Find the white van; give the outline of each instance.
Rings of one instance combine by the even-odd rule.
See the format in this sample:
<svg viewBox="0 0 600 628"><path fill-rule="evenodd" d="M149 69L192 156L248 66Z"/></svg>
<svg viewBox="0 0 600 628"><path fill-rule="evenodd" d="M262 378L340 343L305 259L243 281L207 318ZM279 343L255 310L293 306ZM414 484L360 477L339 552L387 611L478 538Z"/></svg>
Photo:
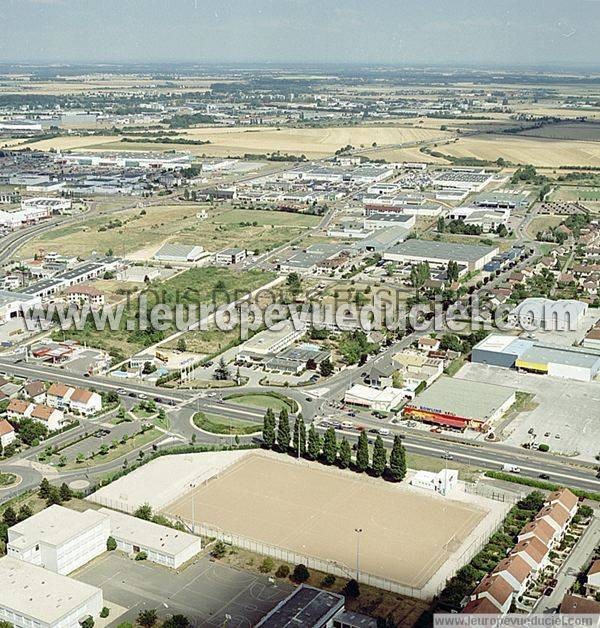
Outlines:
<svg viewBox="0 0 600 628"><path fill-rule="evenodd" d="M504 464L502 468L503 471L506 472L517 474L521 472L520 468L518 466L510 464Z"/></svg>

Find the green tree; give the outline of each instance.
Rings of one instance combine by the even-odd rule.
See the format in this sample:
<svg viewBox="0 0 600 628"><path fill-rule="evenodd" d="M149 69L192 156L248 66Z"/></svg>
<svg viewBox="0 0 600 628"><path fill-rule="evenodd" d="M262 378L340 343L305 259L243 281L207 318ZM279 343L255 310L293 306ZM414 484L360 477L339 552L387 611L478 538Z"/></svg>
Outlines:
<svg viewBox="0 0 600 628"><path fill-rule="evenodd" d="M296 455L304 456L306 452L306 426L303 418L300 413L296 419L294 426L293 441L293 453Z"/></svg>
<svg viewBox="0 0 600 628"><path fill-rule="evenodd" d="M390 479L396 482L402 481L406 475L406 458L405 449L402 443L401 437L397 434L394 438L393 444L390 456L389 475Z"/></svg>
<svg viewBox="0 0 600 628"><path fill-rule="evenodd" d="M420 290L425 283L430 277L430 268L428 262L423 262L412 266L410 276L411 283L415 289L415 293L417 298L419 298Z"/></svg>
<svg viewBox="0 0 600 628"><path fill-rule="evenodd" d="M328 465L332 465L336 462L337 456L337 442L336 435L335 431L333 427L329 427L326 431L324 436L323 445L323 462Z"/></svg>
<svg viewBox="0 0 600 628"><path fill-rule="evenodd" d="M133 513L135 517L149 521L152 519L153 512L150 503L144 503L137 508Z"/></svg>
<svg viewBox="0 0 600 628"><path fill-rule="evenodd" d="M215 558L220 559L224 557L227 553L227 547L225 543L221 540L217 540L210 554Z"/></svg>
<svg viewBox="0 0 600 628"><path fill-rule="evenodd" d="M155 609L147 609L139 612L136 620L138 624L144 628L152 628L156 623L158 619L157 612Z"/></svg>
<svg viewBox="0 0 600 628"><path fill-rule="evenodd" d="M106 545L107 551L113 551L117 549L117 543L113 536L109 536L107 539Z"/></svg>
<svg viewBox="0 0 600 628"><path fill-rule="evenodd" d="M60 495L60 490L58 487L52 486L49 494L46 500L46 505L49 506L56 504L59 505L63 502Z"/></svg>
<svg viewBox="0 0 600 628"><path fill-rule="evenodd" d="M68 485L64 482L63 482L60 487L60 493L61 501L69 501L72 497L73 496L72 491Z"/></svg>
<svg viewBox="0 0 600 628"><path fill-rule="evenodd" d="M302 290L302 286L301 279L298 273L293 272L289 274L286 280L286 284L288 289L293 297L296 297Z"/></svg>
<svg viewBox="0 0 600 628"><path fill-rule="evenodd" d="M310 573L305 564L299 564L295 566L292 574L292 578L295 582L300 583L304 582L310 578Z"/></svg>
<svg viewBox="0 0 600 628"><path fill-rule="evenodd" d="M359 583L354 579L350 579L346 584L343 591L345 596L353 599L359 597L360 593Z"/></svg>
<svg viewBox="0 0 600 628"><path fill-rule="evenodd" d="M319 457L321 448L321 439L314 425L312 422L308 432L307 457L311 460L315 460Z"/></svg>
<svg viewBox="0 0 600 628"><path fill-rule="evenodd" d="M186 340L182 337L180 337L177 342L177 350L183 352L187 350Z"/></svg>
<svg viewBox="0 0 600 628"><path fill-rule="evenodd" d="M28 504L23 504L19 509L17 517L19 521L22 521L32 516L33 512L31 508Z"/></svg>
<svg viewBox="0 0 600 628"><path fill-rule="evenodd" d="M181 614L176 614L164 621L161 628L186 628L190 625L190 621L185 615Z"/></svg>
<svg viewBox="0 0 600 628"><path fill-rule="evenodd" d="M268 408L264 416L263 423L263 430L262 435L264 444L267 449L271 449L274 447L276 439L276 421L274 413L272 409Z"/></svg>
<svg viewBox="0 0 600 628"><path fill-rule="evenodd" d="M319 365L320 374L324 377L328 377L332 375L334 371L333 364L329 358L325 358Z"/></svg>
<svg viewBox="0 0 600 628"><path fill-rule="evenodd" d="M359 436L357 447L356 462L356 467L357 471L361 472L365 472L368 468L369 464L369 458L368 439L365 431L362 431Z"/></svg>
<svg viewBox="0 0 600 628"><path fill-rule="evenodd" d="M230 377L229 369L223 357L221 357L219 361L218 365L214 372L214 379L221 381L228 380Z"/></svg>
<svg viewBox="0 0 600 628"><path fill-rule="evenodd" d="M339 448L339 454L338 463L341 469L345 469L350 467L352 460L352 456L351 447L347 439L344 437L341 442Z"/></svg>
<svg viewBox="0 0 600 628"><path fill-rule="evenodd" d="M43 478L40 484L38 493L39 497L43 499L47 499L49 497L51 489L51 485L48 480L47 478Z"/></svg>
<svg viewBox="0 0 600 628"><path fill-rule="evenodd" d="M3 512L3 522L9 527L14 526L17 522L17 516L15 511L10 504Z"/></svg>
<svg viewBox="0 0 600 628"><path fill-rule="evenodd" d="M372 464L372 470L373 474L377 477L381 477L385 471L387 460L387 453L382 439L380 435L377 435L375 442L373 451Z"/></svg>
<svg viewBox="0 0 600 628"><path fill-rule="evenodd" d="M277 435L277 445L282 452L286 452L289 448L291 436L289 418L288 411L283 407L279 415Z"/></svg>

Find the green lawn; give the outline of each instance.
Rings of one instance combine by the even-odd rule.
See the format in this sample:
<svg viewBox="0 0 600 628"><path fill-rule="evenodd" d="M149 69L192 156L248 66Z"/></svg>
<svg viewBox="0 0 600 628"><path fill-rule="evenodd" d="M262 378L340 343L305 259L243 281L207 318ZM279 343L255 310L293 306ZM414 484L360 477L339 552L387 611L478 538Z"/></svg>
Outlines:
<svg viewBox="0 0 600 628"><path fill-rule="evenodd" d="M174 308L177 304L188 305L208 305L212 303L216 307L236 300L245 294L269 282L275 274L258 270L238 271L226 268L203 267L190 269L168 280L153 282L143 293L148 299L148 312L156 304L161 303ZM90 346L106 350L118 360L122 360L163 339L175 331L174 320L166 331L135 329L131 331L126 328L128 318L139 323L139 300L132 298L121 319L119 329L112 331L108 326L103 330L96 330L90 318L82 330L71 329L64 332L55 332L54 337L58 340L70 338Z"/></svg>
<svg viewBox="0 0 600 628"><path fill-rule="evenodd" d="M194 424L201 429L205 431L217 434L232 435L246 435L256 433L262 431L262 425L236 419L228 419L225 417L208 413L199 412L194 415Z"/></svg>
<svg viewBox="0 0 600 628"><path fill-rule="evenodd" d="M11 485L15 483L18 479L16 475L12 473L0 473L0 487L6 487Z"/></svg>
<svg viewBox="0 0 600 628"><path fill-rule="evenodd" d="M291 413L297 411L297 405L295 401L282 395L270 394L235 394L225 398L235 404L256 407L266 410L270 408L277 413L284 409Z"/></svg>

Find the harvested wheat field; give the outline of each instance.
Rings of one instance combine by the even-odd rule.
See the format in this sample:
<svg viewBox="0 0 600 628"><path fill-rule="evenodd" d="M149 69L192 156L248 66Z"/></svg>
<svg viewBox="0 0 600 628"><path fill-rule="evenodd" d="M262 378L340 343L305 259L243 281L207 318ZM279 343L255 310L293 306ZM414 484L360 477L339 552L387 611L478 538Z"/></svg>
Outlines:
<svg viewBox="0 0 600 628"><path fill-rule="evenodd" d="M242 539L254 539L256 551L285 558L287 550L311 565L310 557L341 569L344 574L352 576L356 567L357 528L364 530L360 535L360 563L361 581L378 582L385 589L385 581L396 583L413 594L427 585L435 586L447 576L444 569L438 579L433 576L446 564L447 568L469 558L463 543L487 517L488 511L478 504L453 500L402 484L390 484L381 480L325 467L321 465L258 453L252 453L188 493L178 498L163 510L165 514L188 522L208 526L199 530L204 533L222 531L235 545L244 546ZM282 548L282 554L267 551L263 544ZM473 545L473 539L483 536L481 532L467 542Z"/></svg>
<svg viewBox="0 0 600 628"><path fill-rule="evenodd" d="M472 137L461 139L454 143L440 146L439 152L457 157L467 157L495 161L500 157L515 164L531 164L542 167L579 166L600 166L600 142L591 142L572 140L558 140L527 137L516 137L508 135L487 135L480 137Z"/></svg>

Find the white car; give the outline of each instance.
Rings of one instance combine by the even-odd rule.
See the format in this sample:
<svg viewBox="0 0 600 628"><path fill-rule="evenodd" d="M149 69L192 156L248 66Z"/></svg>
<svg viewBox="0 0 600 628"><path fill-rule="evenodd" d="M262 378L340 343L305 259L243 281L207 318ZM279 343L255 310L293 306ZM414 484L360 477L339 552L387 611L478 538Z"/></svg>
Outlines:
<svg viewBox="0 0 600 628"><path fill-rule="evenodd" d="M386 428L380 428L378 431L379 434L383 436L389 436L390 434L390 430Z"/></svg>

